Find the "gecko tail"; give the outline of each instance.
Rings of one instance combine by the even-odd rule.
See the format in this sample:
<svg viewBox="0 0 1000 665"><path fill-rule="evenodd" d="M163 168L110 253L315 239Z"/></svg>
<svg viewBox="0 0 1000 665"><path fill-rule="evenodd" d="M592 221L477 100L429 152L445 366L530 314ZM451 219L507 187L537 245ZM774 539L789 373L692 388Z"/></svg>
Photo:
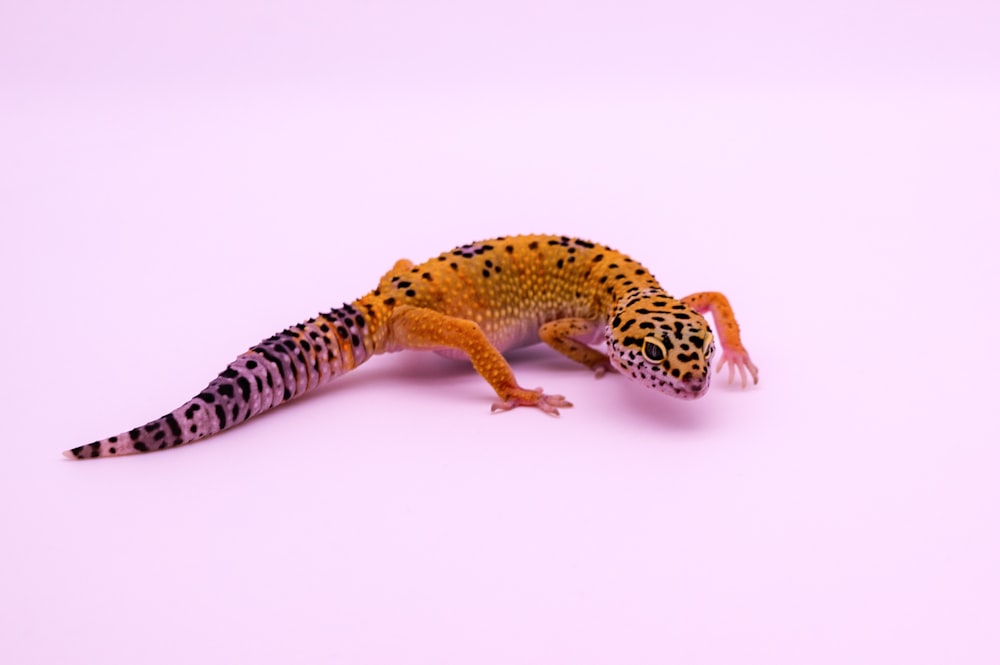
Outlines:
<svg viewBox="0 0 1000 665"><path fill-rule="evenodd" d="M227 429L283 402L300 393L295 384L286 385L281 372L266 367L269 361L252 351L240 356L200 393L178 408L141 426L114 436L70 449L63 452L64 456L71 459L117 456L161 450L195 441Z"/></svg>
<svg viewBox="0 0 1000 665"><path fill-rule="evenodd" d="M235 359L200 393L178 408L155 420L126 432L64 451L65 458L76 459L115 456L166 449L201 439L236 425L294 398L355 368L373 355L373 345L367 331L368 326L356 303L337 308L274 335Z"/></svg>
<svg viewBox="0 0 1000 665"><path fill-rule="evenodd" d="M175 413L171 413L152 421L141 427L104 439L63 451L63 455L70 459L86 459L98 457L118 456L163 449L167 447L179 445L207 436L208 432L198 436L197 425L191 425L187 433L195 436L185 436ZM193 400L184 406L191 407Z"/></svg>

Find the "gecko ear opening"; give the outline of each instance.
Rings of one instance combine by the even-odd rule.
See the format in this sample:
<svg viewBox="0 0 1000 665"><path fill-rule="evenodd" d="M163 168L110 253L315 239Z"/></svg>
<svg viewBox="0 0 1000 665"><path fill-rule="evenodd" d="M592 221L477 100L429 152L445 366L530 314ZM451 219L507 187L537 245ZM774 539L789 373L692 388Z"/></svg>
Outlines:
<svg viewBox="0 0 1000 665"><path fill-rule="evenodd" d="M656 364L662 363L666 358L666 349L662 342L656 337L651 335L645 338L642 349L642 353L645 359L650 362Z"/></svg>

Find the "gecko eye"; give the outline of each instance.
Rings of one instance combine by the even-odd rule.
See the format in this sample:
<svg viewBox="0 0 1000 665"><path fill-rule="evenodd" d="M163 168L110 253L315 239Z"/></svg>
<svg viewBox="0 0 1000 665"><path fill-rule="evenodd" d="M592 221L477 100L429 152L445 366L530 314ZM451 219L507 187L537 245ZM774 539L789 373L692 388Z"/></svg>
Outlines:
<svg viewBox="0 0 1000 665"><path fill-rule="evenodd" d="M662 342L654 336L649 336L643 341L642 353L646 360L655 364L660 364L666 359L666 350Z"/></svg>
<svg viewBox="0 0 1000 665"><path fill-rule="evenodd" d="M710 331L708 332L707 339L705 342L705 357L706 361L710 360L714 353L715 349L714 342L714 338Z"/></svg>

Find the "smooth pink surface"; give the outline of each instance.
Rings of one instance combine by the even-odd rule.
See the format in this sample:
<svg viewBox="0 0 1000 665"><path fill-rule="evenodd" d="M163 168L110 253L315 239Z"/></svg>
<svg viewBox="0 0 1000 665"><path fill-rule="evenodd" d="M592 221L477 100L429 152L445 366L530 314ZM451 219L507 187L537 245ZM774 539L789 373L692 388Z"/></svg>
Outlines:
<svg viewBox="0 0 1000 665"><path fill-rule="evenodd" d="M1000 499L995 338L997 224L1000 220L1000 12L996 3L612 3L541 3L8 3L0 11L0 276L4 288L2 464L0 477L0 662L9 663L960 663L1000 663ZM598 380L542 348L514 356L521 382L568 395L576 405L557 420L526 410L491 417L489 387L461 364L418 354L379 357L332 387L209 441L159 454L83 463L65 461L59 451L146 421L192 396L236 354L276 330L364 293L400 256L420 260L472 239L534 230L588 236L632 253L677 294L718 288L732 298L762 383L745 393L716 382L706 399L674 402L613 376Z"/></svg>

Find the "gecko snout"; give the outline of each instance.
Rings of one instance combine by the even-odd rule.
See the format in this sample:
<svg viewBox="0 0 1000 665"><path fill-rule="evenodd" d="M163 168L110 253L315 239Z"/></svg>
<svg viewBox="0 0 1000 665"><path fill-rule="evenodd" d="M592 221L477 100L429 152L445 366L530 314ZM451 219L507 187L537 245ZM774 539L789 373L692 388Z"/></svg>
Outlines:
<svg viewBox="0 0 1000 665"><path fill-rule="evenodd" d="M698 399L708 392L711 380L711 373L706 371L704 372L693 372L689 371L682 376L674 387L676 396L685 399Z"/></svg>

